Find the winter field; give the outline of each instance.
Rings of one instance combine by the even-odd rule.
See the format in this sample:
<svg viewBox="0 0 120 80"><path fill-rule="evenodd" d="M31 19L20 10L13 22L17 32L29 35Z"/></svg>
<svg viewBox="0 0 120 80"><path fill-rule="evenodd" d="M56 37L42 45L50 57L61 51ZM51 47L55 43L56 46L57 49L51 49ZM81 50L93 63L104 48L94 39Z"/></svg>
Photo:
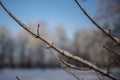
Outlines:
<svg viewBox="0 0 120 80"><path fill-rule="evenodd" d="M19 76L20 80L76 80L75 78L68 73L61 69L47 69L43 70L39 69L4 69L0 70L0 80L16 80L16 76ZM80 79L85 80L99 80L98 77L97 73L91 70L92 71L85 71L87 72L79 71L81 72L77 71L76 72L76 73L79 77ZM120 79L120 69L116 68L117 69L112 69L112 71L117 78ZM105 80L109 80L111 79L107 79Z"/></svg>

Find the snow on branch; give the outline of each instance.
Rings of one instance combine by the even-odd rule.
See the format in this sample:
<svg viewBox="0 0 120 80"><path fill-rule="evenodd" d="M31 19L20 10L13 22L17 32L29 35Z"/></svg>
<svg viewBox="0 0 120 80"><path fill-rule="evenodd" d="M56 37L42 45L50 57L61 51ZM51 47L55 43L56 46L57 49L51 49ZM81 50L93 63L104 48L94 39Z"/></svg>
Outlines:
<svg viewBox="0 0 120 80"><path fill-rule="evenodd" d="M118 80L112 75L107 73L100 69L95 65L91 63L90 62L83 59L81 57L75 56L68 52L57 48L46 40L37 34L34 33L28 29L26 25L25 25L19 20L9 11L8 10L0 1L0 4L5 11L6 11L8 15L12 18L24 29L36 38L39 39L45 43L50 46L50 48L62 55L66 57L66 58L73 59L75 61L79 62L81 64L85 65L85 66L90 68L91 69L95 70L95 71L100 73L103 74L103 75L108 77L109 78L113 79L114 80ZM114 38L110 36L110 38L114 40ZM114 41L120 45L120 43L116 42L116 40ZM108 35L104 30L103 31ZM101 27L100 29L102 30Z"/></svg>

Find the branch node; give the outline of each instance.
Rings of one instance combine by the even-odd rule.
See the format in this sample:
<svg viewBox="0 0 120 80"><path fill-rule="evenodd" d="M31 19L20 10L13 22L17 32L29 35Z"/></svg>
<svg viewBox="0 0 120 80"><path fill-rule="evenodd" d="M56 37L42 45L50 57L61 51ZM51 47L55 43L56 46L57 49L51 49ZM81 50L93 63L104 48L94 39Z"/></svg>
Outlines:
<svg viewBox="0 0 120 80"><path fill-rule="evenodd" d="M46 48L48 49L52 48L51 47L54 43L52 41L52 44L47 45Z"/></svg>

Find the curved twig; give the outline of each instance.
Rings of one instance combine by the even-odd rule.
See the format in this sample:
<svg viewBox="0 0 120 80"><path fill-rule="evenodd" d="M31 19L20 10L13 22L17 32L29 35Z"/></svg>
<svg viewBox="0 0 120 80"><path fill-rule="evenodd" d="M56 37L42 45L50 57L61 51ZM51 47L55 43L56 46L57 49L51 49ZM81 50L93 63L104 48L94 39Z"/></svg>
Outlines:
<svg viewBox="0 0 120 80"><path fill-rule="evenodd" d="M59 59L60 62L68 67L76 70L85 71L92 70L89 68L80 68L70 64L61 59Z"/></svg>
<svg viewBox="0 0 120 80"><path fill-rule="evenodd" d="M71 69L59 60L61 60L61 59L53 54L54 53L51 53L60 64L60 65L62 68L64 70L75 78L77 79L75 80L80 80L80 78L71 70L73 69Z"/></svg>

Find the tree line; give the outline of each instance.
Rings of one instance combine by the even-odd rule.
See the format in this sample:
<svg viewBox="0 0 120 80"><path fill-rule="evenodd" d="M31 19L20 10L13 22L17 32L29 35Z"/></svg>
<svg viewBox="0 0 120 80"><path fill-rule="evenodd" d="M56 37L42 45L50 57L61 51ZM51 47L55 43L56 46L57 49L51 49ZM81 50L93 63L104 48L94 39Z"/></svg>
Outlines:
<svg viewBox="0 0 120 80"><path fill-rule="evenodd" d="M47 47L46 46L43 42L36 39L32 38L30 34L29 34L25 31L21 30L16 33L16 35L10 34L11 32L5 26L1 26L0 29L0 58L1 64L0 62L0 67L25 67L23 68L39 67L43 68L48 67L52 67L50 68L56 67L60 67L60 66L53 56L52 57L51 53L54 54L55 52L51 50L48 51ZM83 29L85 30L76 29L73 33L73 37L71 40L68 36L64 27L58 27L53 31L48 30L48 28L44 26L40 26L41 30L39 33L42 37L46 38L52 43L62 49L66 50L70 52L74 55L82 57L82 58L87 60L98 65L99 66L106 66L110 59L110 57L106 51L101 45L109 41L105 40L103 40L104 37L99 31L90 29ZM84 65L77 64L77 62L72 61L63 57L64 56L58 55L56 55L61 57L70 63L78 66L82 66ZM36 31L36 27L38 23L34 23L36 24L32 24L33 27L29 27L31 30ZM117 60L118 62L118 59Z"/></svg>

